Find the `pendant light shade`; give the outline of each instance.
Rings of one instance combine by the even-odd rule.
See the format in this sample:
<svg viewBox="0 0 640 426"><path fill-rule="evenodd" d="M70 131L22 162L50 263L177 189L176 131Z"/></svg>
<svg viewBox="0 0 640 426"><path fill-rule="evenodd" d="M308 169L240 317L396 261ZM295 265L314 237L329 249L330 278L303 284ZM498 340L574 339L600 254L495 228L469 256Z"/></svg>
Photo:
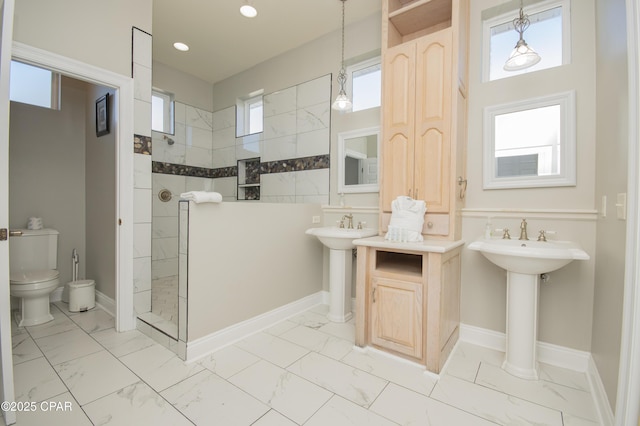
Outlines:
<svg viewBox="0 0 640 426"><path fill-rule="evenodd" d="M345 87L347 79L344 63L345 28L345 4L346 0L340 0L342 3L342 44L341 67L337 79L339 90L338 94L332 106L333 109L342 112L346 112L352 110L352 103L347 95Z"/></svg>
<svg viewBox="0 0 640 426"><path fill-rule="evenodd" d="M536 51L527 44L523 38L523 34L530 24L528 16L524 14L522 6L521 6L518 17L514 19L513 24L515 29L519 34L519 39L514 49L507 60L503 68L506 71L516 71L528 68L540 62L541 58Z"/></svg>

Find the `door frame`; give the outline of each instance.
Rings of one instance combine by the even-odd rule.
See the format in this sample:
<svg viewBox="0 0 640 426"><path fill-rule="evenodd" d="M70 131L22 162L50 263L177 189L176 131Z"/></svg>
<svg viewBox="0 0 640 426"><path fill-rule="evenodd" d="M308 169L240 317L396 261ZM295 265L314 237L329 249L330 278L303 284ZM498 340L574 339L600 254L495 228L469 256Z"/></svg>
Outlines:
<svg viewBox="0 0 640 426"><path fill-rule="evenodd" d="M47 51L14 41L12 51L12 57L17 60L51 70L73 78L97 85L109 87L115 90L114 116L116 143L116 216L113 221L116 225L116 280L115 287L116 301L116 331L134 330L136 325L133 301L133 224L134 153L133 148L134 85L132 78Z"/></svg>
<svg viewBox="0 0 640 426"><path fill-rule="evenodd" d="M620 361L615 412L615 426L622 426L640 424L640 408L638 404L640 400L640 264L639 260L640 252L640 128L638 122L640 115L640 7L639 0L626 0L627 24L627 44L629 99L628 128L628 162L627 191L628 197L625 266L625 277L623 303L623 319L621 337Z"/></svg>

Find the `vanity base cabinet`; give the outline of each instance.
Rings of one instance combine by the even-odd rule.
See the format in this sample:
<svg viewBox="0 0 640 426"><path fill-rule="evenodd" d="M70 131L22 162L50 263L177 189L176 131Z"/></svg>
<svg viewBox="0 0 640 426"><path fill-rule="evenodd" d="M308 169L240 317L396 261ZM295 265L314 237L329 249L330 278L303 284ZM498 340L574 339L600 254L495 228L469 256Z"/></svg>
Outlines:
<svg viewBox="0 0 640 426"><path fill-rule="evenodd" d="M362 347L371 346L425 365L426 369L435 373L440 372L458 338L459 331L460 269L461 242L431 244L426 242L418 245L416 250L410 249L411 244L402 244L401 248L394 248L392 243L385 243L381 236L371 239L357 240L356 245L361 241L374 240L375 245L358 245L357 259L358 265L356 288L356 345Z"/></svg>

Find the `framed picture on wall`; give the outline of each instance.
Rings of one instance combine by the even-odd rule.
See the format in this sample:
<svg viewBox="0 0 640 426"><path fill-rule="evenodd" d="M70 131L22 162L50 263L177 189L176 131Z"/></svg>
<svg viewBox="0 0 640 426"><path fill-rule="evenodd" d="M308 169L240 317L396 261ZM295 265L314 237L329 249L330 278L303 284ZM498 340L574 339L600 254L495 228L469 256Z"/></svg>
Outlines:
<svg viewBox="0 0 640 426"><path fill-rule="evenodd" d="M96 133L97 137L99 137L107 134L110 132L109 127L109 95L108 93L96 100Z"/></svg>

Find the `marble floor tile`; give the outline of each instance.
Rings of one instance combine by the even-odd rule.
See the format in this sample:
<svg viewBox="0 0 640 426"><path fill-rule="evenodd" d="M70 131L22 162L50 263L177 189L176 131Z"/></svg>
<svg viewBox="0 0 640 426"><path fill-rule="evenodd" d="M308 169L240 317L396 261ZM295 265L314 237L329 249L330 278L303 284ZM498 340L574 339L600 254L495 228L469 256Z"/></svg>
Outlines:
<svg viewBox="0 0 640 426"><path fill-rule="evenodd" d="M16 364L44 356L29 334L25 332L12 336L12 345L13 363Z"/></svg>
<svg viewBox="0 0 640 426"><path fill-rule="evenodd" d="M432 393L431 398L499 424L512 424L533 425L542 424L550 426L562 426L562 417L561 412L500 392L460 379L448 375L440 378Z"/></svg>
<svg viewBox="0 0 640 426"><path fill-rule="evenodd" d="M359 405L367 407L374 401L388 382L375 376L314 352L307 355L287 368L291 372L310 381Z"/></svg>
<svg viewBox="0 0 640 426"><path fill-rule="evenodd" d="M35 342L52 365L54 365L103 350L102 346L100 345L82 330L78 328L72 330L36 339Z"/></svg>
<svg viewBox="0 0 640 426"><path fill-rule="evenodd" d="M254 426L297 426L297 424L276 411L274 410L270 410L264 415L251 425Z"/></svg>
<svg viewBox="0 0 640 426"><path fill-rule="evenodd" d="M326 315L327 314L321 314L311 311L307 311L303 313L288 319L289 321L315 329L318 329L330 322Z"/></svg>
<svg viewBox="0 0 640 426"><path fill-rule="evenodd" d="M24 412L17 412L17 426L67 426L71 425L76 426L91 426L92 422L88 418L78 403L68 391L47 399L38 403L35 411Z"/></svg>
<svg viewBox="0 0 640 426"><path fill-rule="evenodd" d="M320 331L351 342L355 342L355 323L351 320L344 323L340 323L330 322L326 324L319 328L319 332Z"/></svg>
<svg viewBox="0 0 640 426"><path fill-rule="evenodd" d="M55 319L47 323L34 326L25 327L33 339L37 339L42 337L49 336L60 333L80 328L53 304L49 310L54 318Z"/></svg>
<svg viewBox="0 0 640 426"><path fill-rule="evenodd" d="M302 424L307 420L331 397L332 393L312 383L266 361L261 360L230 378L229 381L238 387L297 423Z"/></svg>
<svg viewBox="0 0 640 426"><path fill-rule="evenodd" d="M343 358L342 362L351 366L367 372L384 379L395 383L425 395L429 396L436 384L437 378L433 375L427 374L425 368L413 363L383 354L373 350L353 349L350 353Z"/></svg>
<svg viewBox="0 0 640 426"><path fill-rule="evenodd" d="M54 367L64 383L80 404L83 405L114 392L139 381L139 378L128 369L106 350L59 364Z"/></svg>
<svg viewBox="0 0 640 426"><path fill-rule="evenodd" d="M116 327L115 326L115 318L104 311L99 309L94 309L89 311L83 312L76 315L70 316L70 319L76 323L81 328L88 333L92 333Z"/></svg>
<svg viewBox="0 0 640 426"><path fill-rule="evenodd" d="M177 355L165 347L158 345L154 345L149 347L119 358L121 361L155 390L159 392L205 369L200 364L196 363L187 364L176 356Z"/></svg>
<svg viewBox="0 0 640 426"><path fill-rule="evenodd" d="M597 420L598 418L593 399L589 393L584 391L542 380L523 380L511 375L500 368L482 363L476 379L477 384L523 399L570 414L591 420Z"/></svg>
<svg viewBox="0 0 640 426"><path fill-rule="evenodd" d="M21 363L14 366L14 383L15 401L31 402L32 401L39 402L67 391L67 389L56 373L54 369L44 357L43 357Z"/></svg>
<svg viewBox="0 0 640 426"><path fill-rule="evenodd" d="M308 350L278 337L266 333L260 332L236 343L236 346L255 355L271 362L283 368L288 366L309 352Z"/></svg>
<svg viewBox="0 0 640 426"><path fill-rule="evenodd" d="M260 360L258 357L237 347L232 345L221 349L205 357L199 361L199 364L210 371L226 379L241 371Z"/></svg>
<svg viewBox="0 0 640 426"><path fill-rule="evenodd" d="M539 363L539 379L587 392L590 392L590 387L586 373L574 371L559 367L554 366L544 363Z"/></svg>
<svg viewBox="0 0 640 426"><path fill-rule="evenodd" d="M391 383L385 389L371 406L370 410L401 425L456 426L460 425L469 426L494 426L496 424L425 396Z"/></svg>
<svg viewBox="0 0 640 426"><path fill-rule="evenodd" d="M292 321L283 321L279 322L273 326L265 330L264 331L269 334L273 335L278 336L287 331L298 326L298 324Z"/></svg>
<svg viewBox="0 0 640 426"><path fill-rule="evenodd" d="M497 366L501 366L504 360L504 352L482 347L463 341L458 341L444 368L443 374L454 376L465 380L473 382L478 372L481 362Z"/></svg>
<svg viewBox="0 0 640 426"><path fill-rule="evenodd" d="M162 392L161 395L165 398L176 408L197 425L223 425L227 426L240 425L250 425L269 411L269 407L213 373L205 370L180 382Z"/></svg>
<svg viewBox="0 0 640 426"><path fill-rule="evenodd" d="M137 330L132 330L124 332L118 332L113 328L112 328L92 333L93 338L116 357L120 357L137 351L146 348L155 344L154 340Z"/></svg>
<svg viewBox="0 0 640 426"><path fill-rule="evenodd" d="M351 351L353 347L353 342L347 341L311 328L300 325L280 335L279 337L306 348L312 351L320 353L334 359L339 360Z"/></svg>
<svg viewBox="0 0 640 426"><path fill-rule="evenodd" d="M85 405L83 409L94 424L111 426L148 425L158 425L187 426L192 424L189 420L156 392L143 382L137 382L118 391Z"/></svg>
<svg viewBox="0 0 640 426"><path fill-rule="evenodd" d="M364 425L369 426L393 426L397 424L339 396L335 395L306 422L304 426L360 426Z"/></svg>

